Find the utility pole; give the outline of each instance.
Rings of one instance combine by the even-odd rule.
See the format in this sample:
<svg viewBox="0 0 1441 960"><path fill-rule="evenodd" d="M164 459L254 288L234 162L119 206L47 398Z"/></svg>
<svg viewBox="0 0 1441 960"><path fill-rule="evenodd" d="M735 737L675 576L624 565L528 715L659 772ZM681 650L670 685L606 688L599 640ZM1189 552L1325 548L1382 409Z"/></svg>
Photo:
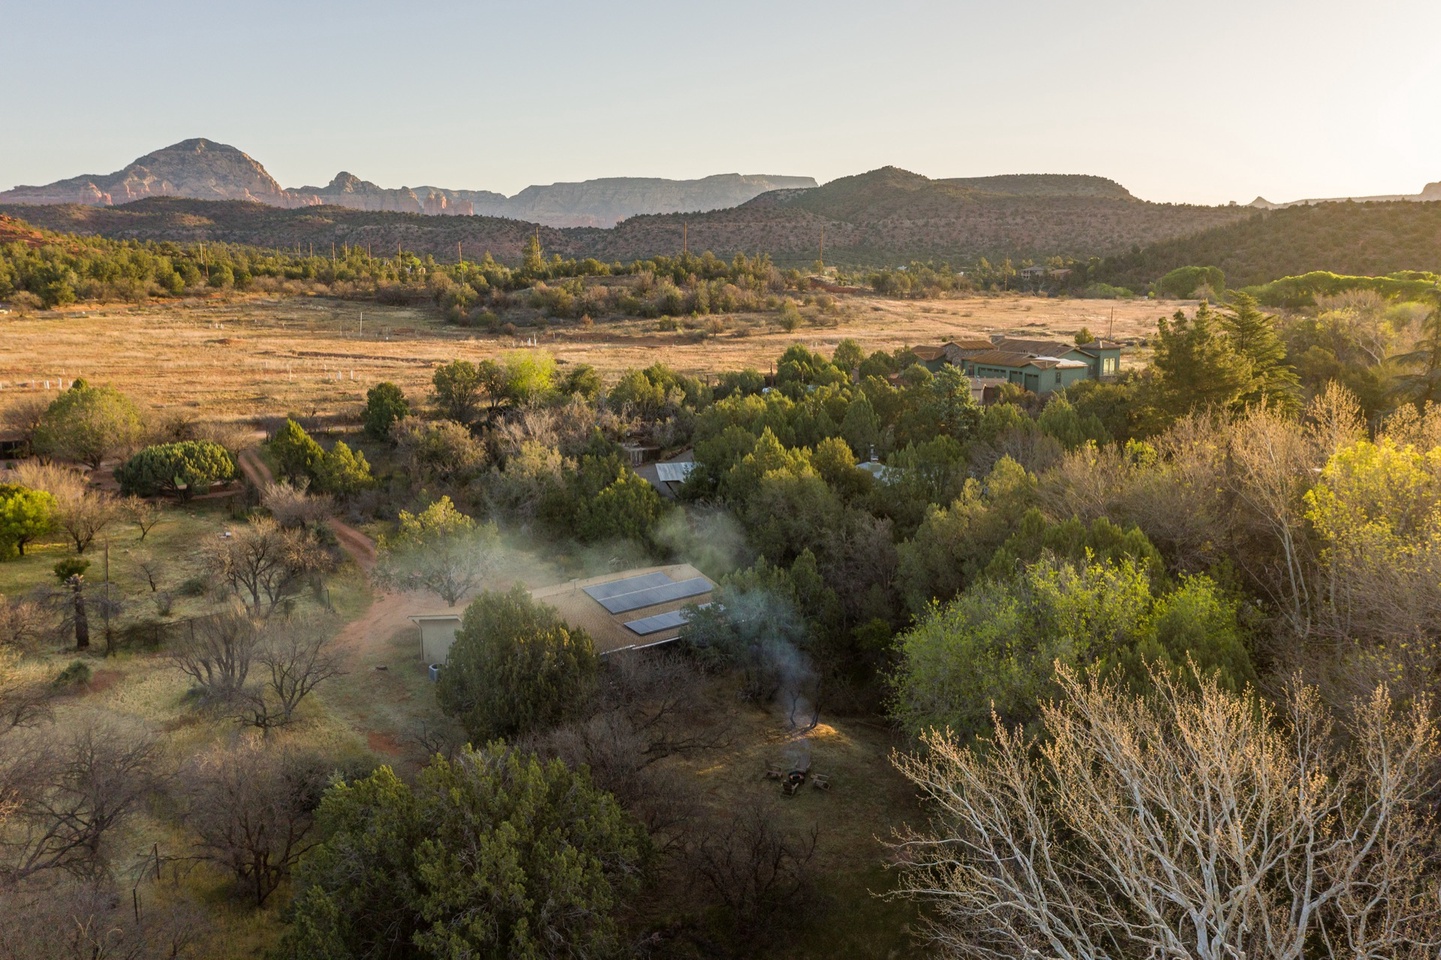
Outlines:
<svg viewBox="0 0 1441 960"><path fill-rule="evenodd" d="M1108 341L1112 339L1114 324L1114 307L1112 307L1110 311L1110 318L1108 326L1108 330L1107 339Z"/></svg>
<svg viewBox="0 0 1441 960"><path fill-rule="evenodd" d="M200 242L200 250L202 257L207 284L209 280L208 259L203 242Z"/></svg>
<svg viewBox="0 0 1441 960"><path fill-rule="evenodd" d="M463 265L464 262L463 257L462 246L462 242L458 240L457 243L457 251L458 263Z"/></svg>
<svg viewBox="0 0 1441 960"><path fill-rule="evenodd" d="M359 338L363 338L363 311L360 311L359 319L358 334Z"/></svg>
<svg viewBox="0 0 1441 960"><path fill-rule="evenodd" d="M688 256L688 223L683 220L683 257Z"/></svg>
<svg viewBox="0 0 1441 960"><path fill-rule="evenodd" d="M113 636L111 630L110 616L111 602L111 587L109 557L109 540L107 535L104 546L105 605L104 603L104 612L105 634L107 646L107 656L113 647Z"/></svg>
<svg viewBox="0 0 1441 960"><path fill-rule="evenodd" d="M820 229L819 252L818 262L820 263L822 270L824 270L824 225L822 224Z"/></svg>

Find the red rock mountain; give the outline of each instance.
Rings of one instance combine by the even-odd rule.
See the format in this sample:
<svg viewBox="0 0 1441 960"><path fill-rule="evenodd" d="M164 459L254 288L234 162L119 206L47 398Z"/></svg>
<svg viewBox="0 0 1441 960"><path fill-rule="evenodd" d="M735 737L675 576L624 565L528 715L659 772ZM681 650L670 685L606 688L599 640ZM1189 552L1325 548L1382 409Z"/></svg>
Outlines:
<svg viewBox="0 0 1441 960"><path fill-rule="evenodd" d="M256 160L234 147L203 139L190 139L139 158L118 172L106 175L84 175L41 186L19 186L0 194L2 202L30 204L81 203L106 206L122 204L154 196L170 196L214 200L241 199L285 207L301 206L319 201L299 197L283 189Z"/></svg>
<svg viewBox="0 0 1441 960"><path fill-rule="evenodd" d="M450 189L430 186L386 188L343 171L325 186L281 187L258 162L235 147L194 138L141 157L115 174L74 177L43 186L18 186L0 194L0 203L31 205L81 204L110 207L156 196L209 200L246 200L283 208L328 205L363 211L449 215L483 215L524 220L554 227L591 226L609 227L632 215L716 210L736 206L771 190L816 187L813 178L726 174L686 181L645 178L614 178L528 187L512 198L491 191Z"/></svg>

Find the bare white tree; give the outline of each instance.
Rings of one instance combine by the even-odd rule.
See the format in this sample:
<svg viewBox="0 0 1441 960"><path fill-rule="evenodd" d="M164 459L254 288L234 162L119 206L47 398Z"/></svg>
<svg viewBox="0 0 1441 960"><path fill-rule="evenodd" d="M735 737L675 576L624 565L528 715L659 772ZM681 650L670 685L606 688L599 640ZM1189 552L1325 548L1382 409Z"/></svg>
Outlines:
<svg viewBox="0 0 1441 960"><path fill-rule="evenodd" d="M1424 703L1399 712L1383 689L1358 706L1344 728L1334 724L1314 690L1294 683L1276 711L1193 677L1196 688L1156 675L1154 697L1134 698L1113 685L1061 672L1062 697L1043 711L1047 738L1039 742L1003 729L973 750L938 732L926 738L924 754L897 758L898 767L936 806L931 829L900 836L894 848L903 879L897 895L929 902L937 908L929 935L945 956L992 959L1026 957L1089 960L1124 957L1196 960L1435 957L1441 945L1441 908L1428 797L1433 787L1438 734Z"/></svg>

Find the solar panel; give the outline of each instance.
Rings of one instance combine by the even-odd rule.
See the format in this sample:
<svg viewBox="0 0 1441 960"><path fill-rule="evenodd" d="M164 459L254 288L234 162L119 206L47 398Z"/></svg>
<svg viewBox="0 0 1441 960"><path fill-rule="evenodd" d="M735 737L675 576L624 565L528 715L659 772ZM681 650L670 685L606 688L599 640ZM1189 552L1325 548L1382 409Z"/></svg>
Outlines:
<svg viewBox="0 0 1441 960"><path fill-rule="evenodd" d="M679 628L686 622L687 618L683 609L627 622L625 626L638 635L642 636L668 629Z"/></svg>
<svg viewBox="0 0 1441 960"><path fill-rule="evenodd" d="M696 467L696 462L680 462L678 463L657 463L656 468L659 481L677 483L684 482Z"/></svg>
<svg viewBox="0 0 1441 960"><path fill-rule="evenodd" d="M630 592L616 594L606 597L595 597L608 612L617 614L703 594L713 589L711 582L704 577L675 582L667 580L663 584L641 588Z"/></svg>
<svg viewBox="0 0 1441 960"><path fill-rule="evenodd" d="M619 595L653 587L665 585L673 582L664 572L657 572L603 583L583 588L584 592L599 602Z"/></svg>
<svg viewBox="0 0 1441 960"><path fill-rule="evenodd" d="M625 626L638 635L643 636L664 630L678 628L684 625L688 619L688 610L682 609L626 622ZM711 605L705 603L697 609L704 609Z"/></svg>

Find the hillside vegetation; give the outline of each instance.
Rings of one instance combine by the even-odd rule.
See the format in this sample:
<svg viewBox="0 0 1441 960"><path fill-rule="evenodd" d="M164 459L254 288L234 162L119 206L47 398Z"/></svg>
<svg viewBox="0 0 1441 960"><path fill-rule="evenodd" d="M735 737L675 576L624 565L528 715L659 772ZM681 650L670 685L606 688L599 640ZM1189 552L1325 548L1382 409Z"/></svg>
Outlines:
<svg viewBox="0 0 1441 960"><path fill-rule="evenodd" d="M725 258L764 251L782 263L809 263L818 258L823 233L826 262L867 265L930 259L969 262L985 256L993 259L1100 256L1202 231L1252 214L1244 209L1157 204L1137 200L1113 182L1091 177L1027 176L938 181L893 168L885 168L811 189L772 191L738 207L706 213L635 216L611 228L545 228L514 220L485 217L444 217L319 207L287 210L246 202L209 202L156 197L117 207L74 205L0 207L0 211L49 229L127 239L222 242L277 248L325 249L331 244L369 247L378 254L398 247L443 259L455 258L458 244L470 258L488 251L502 261L518 261L528 238L538 232L544 247L565 257L629 260L708 249Z"/></svg>
<svg viewBox="0 0 1441 960"><path fill-rule="evenodd" d="M1101 266L1097 280L1138 289L1176 268L1191 265L1217 266L1224 272L1228 287L1250 286L1317 271L1374 277L1400 271L1441 271L1441 202L1370 203L1366 204L1341 203L1294 207L1259 213L1191 235L1158 241L1138 252L1115 257Z"/></svg>

